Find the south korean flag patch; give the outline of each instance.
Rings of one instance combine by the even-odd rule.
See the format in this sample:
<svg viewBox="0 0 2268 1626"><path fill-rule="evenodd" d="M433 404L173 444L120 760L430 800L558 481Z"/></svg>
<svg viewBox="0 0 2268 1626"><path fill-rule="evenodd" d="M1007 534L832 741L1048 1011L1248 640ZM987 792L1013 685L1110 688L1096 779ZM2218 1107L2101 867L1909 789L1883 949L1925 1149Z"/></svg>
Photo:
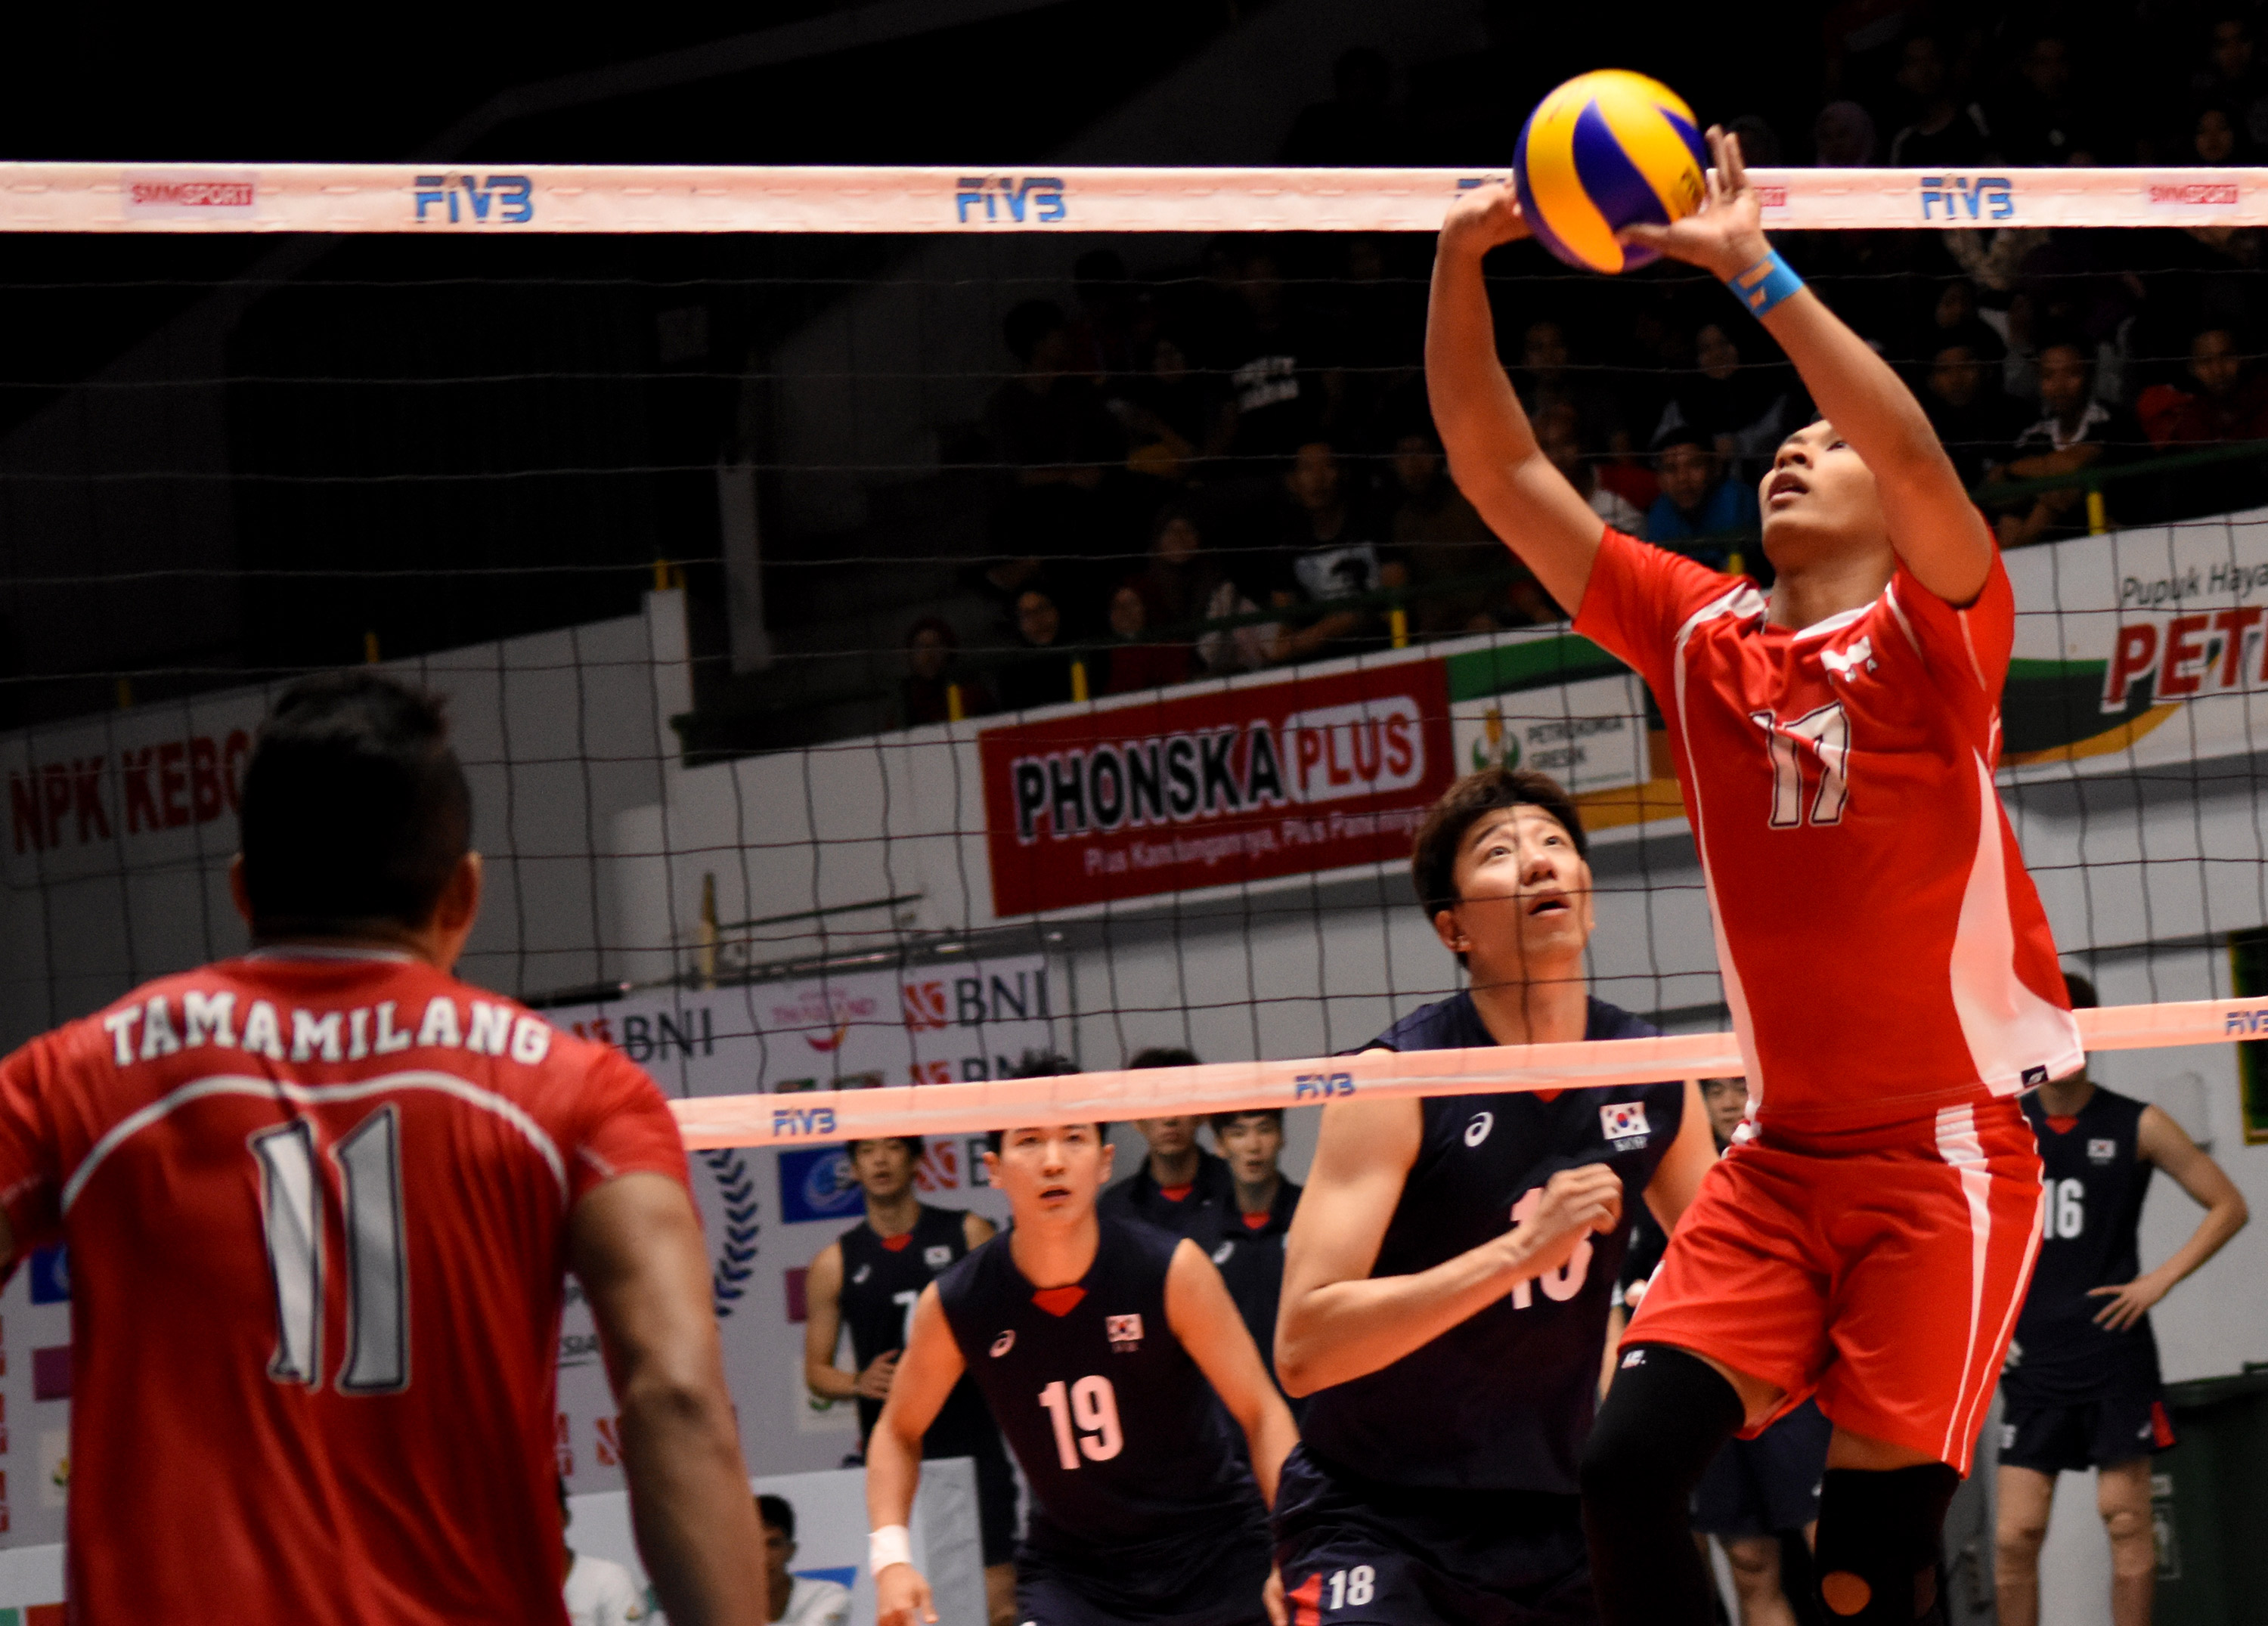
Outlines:
<svg viewBox="0 0 2268 1626"><path fill-rule="evenodd" d="M2099 1166L2106 1166L2115 1161L2117 1154L2117 1144L2115 1138L2095 1138L2090 1137L2087 1145L2087 1154L2091 1163Z"/></svg>
<svg viewBox="0 0 2268 1626"><path fill-rule="evenodd" d="M1602 1105L1600 1113L1603 1137L1619 1150L1625 1144L1644 1144L1650 1133L1643 1102L1632 1101Z"/></svg>
<svg viewBox="0 0 2268 1626"><path fill-rule="evenodd" d="M950 1245L933 1245L925 1247L924 1254L924 1265L932 1272L943 1269L953 1262L953 1252Z"/></svg>
<svg viewBox="0 0 2268 1626"><path fill-rule="evenodd" d="M1108 1315L1106 1319L1106 1331L1113 1353L1130 1353L1138 1350L1143 1337L1142 1318L1139 1313Z"/></svg>

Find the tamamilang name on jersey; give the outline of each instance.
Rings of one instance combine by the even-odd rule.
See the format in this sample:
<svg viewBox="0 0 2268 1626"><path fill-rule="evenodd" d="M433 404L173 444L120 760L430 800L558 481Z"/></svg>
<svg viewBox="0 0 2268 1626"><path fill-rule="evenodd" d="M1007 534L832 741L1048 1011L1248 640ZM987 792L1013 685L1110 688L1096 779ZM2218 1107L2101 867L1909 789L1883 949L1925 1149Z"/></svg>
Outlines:
<svg viewBox="0 0 2268 1626"><path fill-rule="evenodd" d="M535 1066L546 1057L554 1031L541 1017L515 1012L504 1004L473 999L461 1015L458 1003L446 996L434 995L414 1026L397 1026L397 1001L342 1011L281 1010L269 999L252 999L237 1026L239 995L232 990L208 994L192 989L182 993L177 1016L169 996L160 995L113 1012L101 1021L112 1039L114 1060L121 1067L205 1046L236 1048L279 1062L353 1062L419 1048L461 1048Z"/></svg>

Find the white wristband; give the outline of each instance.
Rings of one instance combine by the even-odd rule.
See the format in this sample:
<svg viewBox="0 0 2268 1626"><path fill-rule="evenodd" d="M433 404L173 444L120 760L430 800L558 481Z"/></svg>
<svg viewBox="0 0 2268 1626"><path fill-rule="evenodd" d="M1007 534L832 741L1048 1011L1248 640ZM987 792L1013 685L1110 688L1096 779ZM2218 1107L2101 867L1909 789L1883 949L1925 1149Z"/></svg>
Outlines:
<svg viewBox="0 0 2268 1626"><path fill-rule="evenodd" d="M869 1539L869 1574L878 1577L883 1570L894 1564L911 1564L911 1552L908 1527L902 1525L893 1525L872 1531Z"/></svg>

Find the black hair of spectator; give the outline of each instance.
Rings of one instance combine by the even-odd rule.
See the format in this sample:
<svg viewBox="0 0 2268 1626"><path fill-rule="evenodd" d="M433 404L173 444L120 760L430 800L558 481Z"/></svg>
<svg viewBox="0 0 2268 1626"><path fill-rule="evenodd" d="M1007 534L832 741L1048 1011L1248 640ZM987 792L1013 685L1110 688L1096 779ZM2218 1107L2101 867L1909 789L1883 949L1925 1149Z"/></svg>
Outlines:
<svg viewBox="0 0 2268 1626"><path fill-rule="evenodd" d="M1012 1078L1048 1078L1077 1074L1081 1071L1076 1063L1059 1053L1036 1049L1024 1050L1018 1063L1005 1076ZM989 1145L997 1154L1001 1149L1005 1130L1005 1126L988 1132ZM1097 1120L1094 1125L1099 1140L1108 1144L1108 1125Z"/></svg>
<svg viewBox="0 0 2268 1626"><path fill-rule="evenodd" d="M1490 813L1518 806L1532 806L1552 817L1566 830L1579 855L1587 857L1587 839L1576 808L1565 790L1552 777L1532 769L1491 768L1459 778L1428 812L1414 841L1411 873L1418 899L1428 919L1460 902L1454 879L1455 862L1462 842L1473 825Z"/></svg>
<svg viewBox="0 0 2268 1626"><path fill-rule="evenodd" d="M2094 372L2097 359L2097 347L2082 334L2067 328L2055 328L2042 337L2037 343L2036 355L2043 359L2051 349L2063 349L2073 351L2090 373Z"/></svg>
<svg viewBox="0 0 2268 1626"><path fill-rule="evenodd" d="M1211 1114L1208 1120L1217 1137L1224 1129L1234 1126L1240 1120L1248 1117L1264 1117L1272 1119L1280 1132L1283 1127L1285 1114L1282 1108L1251 1108Z"/></svg>
<svg viewBox="0 0 2268 1626"><path fill-rule="evenodd" d="M2069 1004L2073 1010L2098 1008L2099 999L2095 988L2089 979L2079 974L2065 972L2064 978Z"/></svg>
<svg viewBox="0 0 2268 1626"><path fill-rule="evenodd" d="M796 1517L792 1505L784 1498L775 1494L763 1493L755 1499L762 1525L768 1528L778 1530L792 1544L796 1539Z"/></svg>
<svg viewBox="0 0 2268 1626"><path fill-rule="evenodd" d="M924 1139L917 1134L902 1136L862 1137L846 1143L845 1149L846 1154L855 1159L860 1146L872 1141L895 1140L905 1148L910 1159L918 1161L924 1150Z"/></svg>
<svg viewBox="0 0 2268 1626"><path fill-rule="evenodd" d="M1021 302L1009 311L1002 325L1006 346L1020 364L1028 364L1044 339L1068 327L1068 320L1062 307L1051 300L1033 299Z"/></svg>
<svg viewBox="0 0 2268 1626"><path fill-rule="evenodd" d="M427 923L470 842L472 807L468 783L450 742L441 699L367 668L313 674L287 687L256 734L243 776L239 805L243 876L256 937L291 934L353 936L384 924L416 929Z"/></svg>
<svg viewBox="0 0 2268 1626"><path fill-rule="evenodd" d="M1664 430L1654 437L1648 448L1656 456L1678 445L1693 445L1714 454L1716 448L1715 439L1705 429L1690 424L1680 424Z"/></svg>
<svg viewBox="0 0 2268 1626"><path fill-rule="evenodd" d="M1191 1050L1179 1047L1148 1047L1136 1053L1126 1063L1128 1070L1137 1070L1201 1064L1199 1059Z"/></svg>

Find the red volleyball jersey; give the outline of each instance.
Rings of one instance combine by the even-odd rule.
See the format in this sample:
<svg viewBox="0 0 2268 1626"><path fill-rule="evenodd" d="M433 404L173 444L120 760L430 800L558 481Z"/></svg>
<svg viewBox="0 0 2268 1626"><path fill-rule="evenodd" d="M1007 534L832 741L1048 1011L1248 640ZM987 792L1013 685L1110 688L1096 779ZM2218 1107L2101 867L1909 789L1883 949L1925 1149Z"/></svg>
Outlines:
<svg viewBox="0 0 2268 1626"><path fill-rule="evenodd" d="M2013 590L1997 554L1980 599L1963 611L1930 592L1904 566L1874 602L1798 631L1767 625L1765 600L1754 585L1608 529L1575 627L1640 672L1661 708L1702 860L1725 990L1747 1063L1750 1115L1759 1124L1837 1128L1883 1123L2024 1089L2076 1070L2083 1059L2048 925L1992 779L2000 743L1999 703L2014 633Z"/></svg>
<svg viewBox="0 0 2268 1626"><path fill-rule="evenodd" d="M225 1597L232 1619L304 1626L405 1621L564 1622L554 1450L556 1375L569 1211L598 1182L631 1170L687 1177L676 1124L655 1084L617 1052L560 1032L518 1005L403 958L295 951L240 958L147 984L106 1011L40 1037L0 1063L0 1196L19 1251L60 1238L71 1248L74 1349L67 1574L75 1620L185 1621Z"/></svg>

